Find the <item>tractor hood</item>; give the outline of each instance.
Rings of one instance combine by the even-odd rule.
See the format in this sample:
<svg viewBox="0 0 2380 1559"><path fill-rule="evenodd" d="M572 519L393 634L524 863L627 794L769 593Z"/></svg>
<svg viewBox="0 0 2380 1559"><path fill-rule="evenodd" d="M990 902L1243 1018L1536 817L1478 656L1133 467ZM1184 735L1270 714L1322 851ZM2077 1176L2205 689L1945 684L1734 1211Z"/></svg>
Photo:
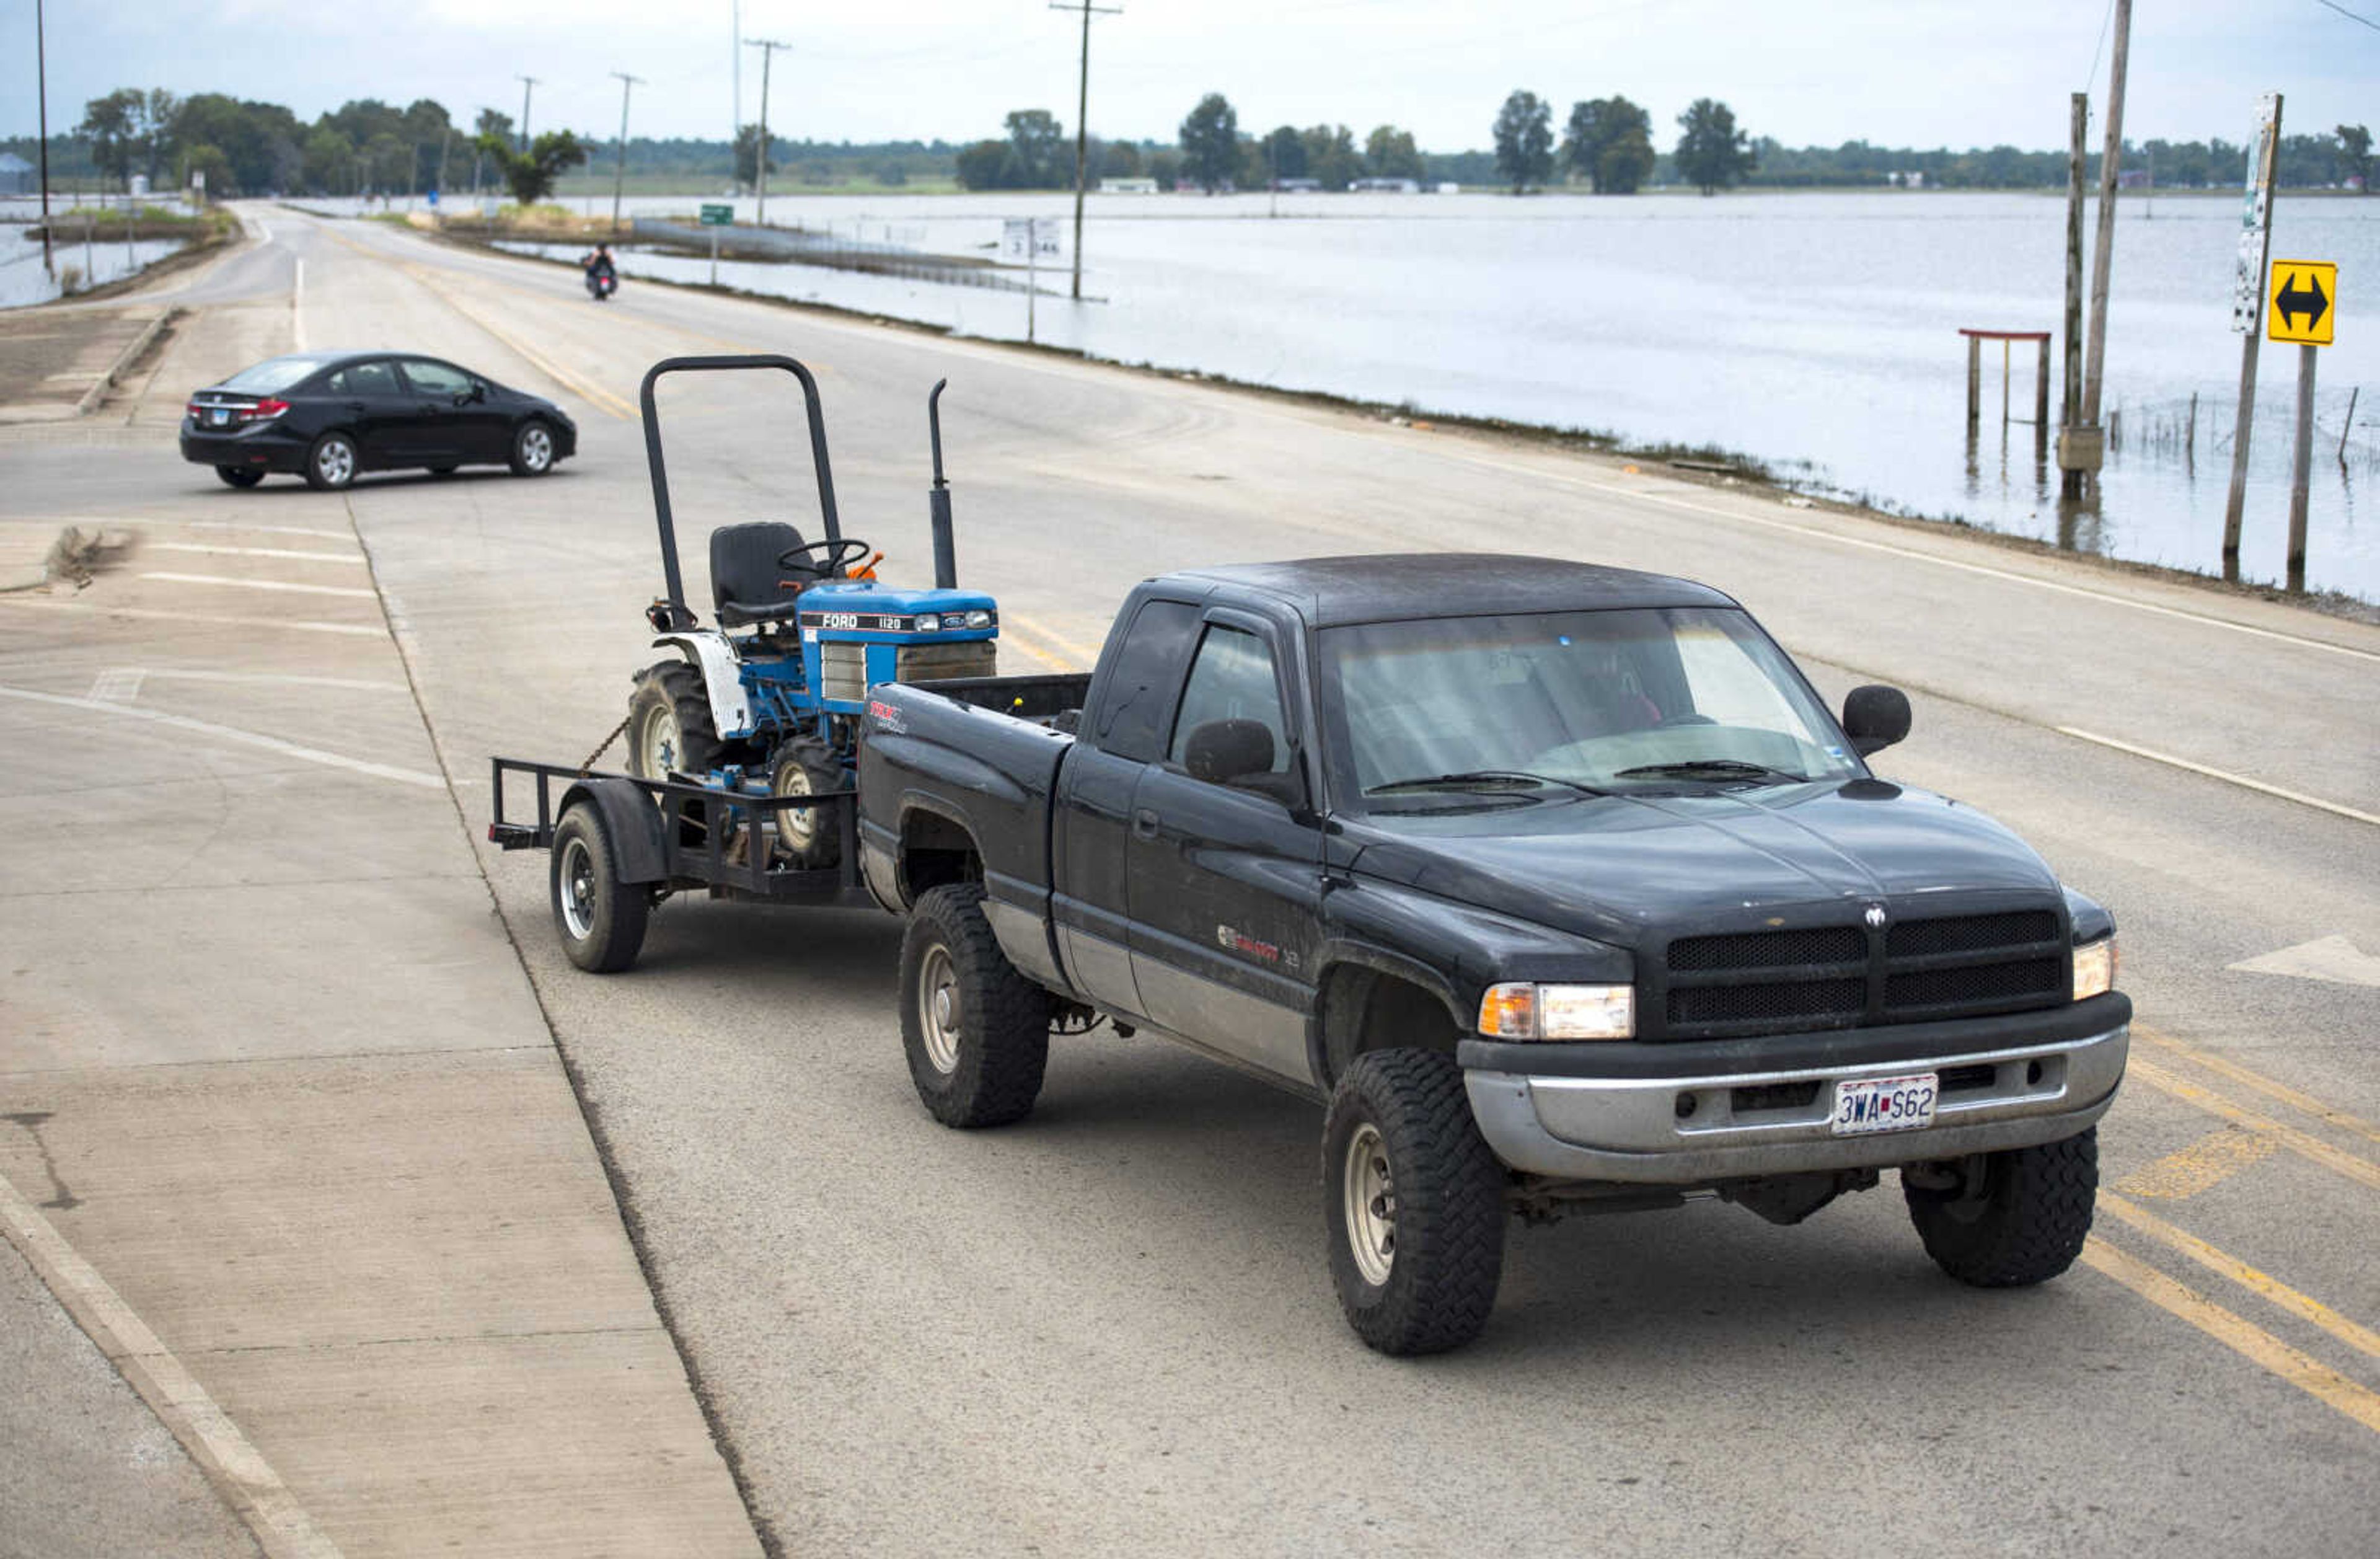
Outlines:
<svg viewBox="0 0 2380 1559"><path fill-rule="evenodd" d="M1898 915L1968 894L2058 898L2060 888L2047 865L2014 834L1980 812L1934 794L1864 779L1698 794L1646 794L1520 801L1368 817L1345 824L1355 873L1629 949L1694 926L1742 922L1763 910L1886 901Z"/></svg>

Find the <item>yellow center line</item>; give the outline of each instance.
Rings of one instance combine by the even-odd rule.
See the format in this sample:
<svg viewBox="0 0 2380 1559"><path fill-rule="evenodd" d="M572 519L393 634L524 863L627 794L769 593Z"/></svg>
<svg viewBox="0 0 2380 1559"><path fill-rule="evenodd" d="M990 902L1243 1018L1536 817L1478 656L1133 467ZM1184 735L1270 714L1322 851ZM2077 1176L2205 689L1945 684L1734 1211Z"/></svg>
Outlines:
<svg viewBox="0 0 2380 1559"><path fill-rule="evenodd" d="M2366 1355L2380 1358L2380 1335L2313 1298L2113 1193L2103 1189L2098 1196L2098 1206L2137 1230L2308 1321Z"/></svg>
<svg viewBox="0 0 2380 1559"><path fill-rule="evenodd" d="M2192 1145L2151 1163L2117 1182L2117 1189L2149 1200L2183 1200L2207 1190L2280 1151L2280 1144L2272 1138L2228 1124Z"/></svg>
<svg viewBox="0 0 2380 1559"><path fill-rule="evenodd" d="M1044 627L1009 612L1002 612L1001 621L1003 635L1018 635L1018 647L1043 663L1060 670L1071 672L1088 670L1096 662L1097 652L1072 642Z"/></svg>
<svg viewBox="0 0 2380 1559"><path fill-rule="evenodd" d="M2265 1076L2226 1057L2135 1023L2131 1031L2134 1037L2265 1094L2301 1113L2340 1129L2380 1143L2380 1127Z"/></svg>
<svg viewBox="0 0 2380 1559"><path fill-rule="evenodd" d="M2086 1241L2081 1261L2287 1382L2376 1433L2380 1433L2380 1394L2360 1385L2139 1260L2095 1236Z"/></svg>
<svg viewBox="0 0 2380 1559"><path fill-rule="evenodd" d="M630 403L583 376L558 364L434 283L426 267L409 262L396 261L398 267L469 322L499 341L549 377L613 417L625 420L638 419L637 409Z"/></svg>
<svg viewBox="0 0 2380 1559"><path fill-rule="evenodd" d="M2380 1191L2380 1164L2341 1150L2307 1133L2249 1111L2135 1054L2131 1057L2127 1071L2129 1075L2177 1099L2250 1129L2271 1136L2282 1145L2308 1160Z"/></svg>

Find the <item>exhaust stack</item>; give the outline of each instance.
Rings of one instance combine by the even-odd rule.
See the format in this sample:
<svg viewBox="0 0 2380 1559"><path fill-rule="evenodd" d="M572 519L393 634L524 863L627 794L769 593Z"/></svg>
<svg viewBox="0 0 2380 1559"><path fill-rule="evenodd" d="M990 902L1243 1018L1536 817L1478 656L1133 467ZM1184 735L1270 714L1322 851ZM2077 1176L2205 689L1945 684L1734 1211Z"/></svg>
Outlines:
<svg viewBox="0 0 2380 1559"><path fill-rule="evenodd" d="M929 413L932 467L932 486L929 492L929 518L931 526L936 589L947 590L957 588L951 496L944 478L939 415L939 399L947 384L947 378L939 380L929 395Z"/></svg>

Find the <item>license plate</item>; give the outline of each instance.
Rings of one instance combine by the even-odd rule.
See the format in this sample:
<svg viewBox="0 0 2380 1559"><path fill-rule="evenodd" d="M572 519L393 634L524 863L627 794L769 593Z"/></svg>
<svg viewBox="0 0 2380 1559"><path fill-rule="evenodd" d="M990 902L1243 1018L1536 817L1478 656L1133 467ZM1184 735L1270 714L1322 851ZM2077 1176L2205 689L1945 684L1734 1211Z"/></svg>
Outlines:
<svg viewBox="0 0 2380 1559"><path fill-rule="evenodd" d="M1830 1128L1835 1135L1853 1135L1922 1128L1934 1124L1938 1090L1937 1075L1932 1072L1893 1078L1848 1080L1838 1083Z"/></svg>
<svg viewBox="0 0 2380 1559"><path fill-rule="evenodd" d="M230 413L226 409L217 408L210 411L209 418L211 424L218 426L225 425L229 420Z"/></svg>

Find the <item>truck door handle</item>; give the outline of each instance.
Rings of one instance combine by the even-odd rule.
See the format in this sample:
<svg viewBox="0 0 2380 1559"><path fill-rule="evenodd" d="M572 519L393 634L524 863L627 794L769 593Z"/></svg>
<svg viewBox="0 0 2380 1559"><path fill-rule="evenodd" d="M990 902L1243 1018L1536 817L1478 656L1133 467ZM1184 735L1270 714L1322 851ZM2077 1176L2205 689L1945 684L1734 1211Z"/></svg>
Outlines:
<svg viewBox="0 0 2380 1559"><path fill-rule="evenodd" d="M1148 809L1140 809L1135 811L1133 823L1133 831L1135 837L1142 839L1155 839L1159 834L1160 820L1157 811Z"/></svg>

